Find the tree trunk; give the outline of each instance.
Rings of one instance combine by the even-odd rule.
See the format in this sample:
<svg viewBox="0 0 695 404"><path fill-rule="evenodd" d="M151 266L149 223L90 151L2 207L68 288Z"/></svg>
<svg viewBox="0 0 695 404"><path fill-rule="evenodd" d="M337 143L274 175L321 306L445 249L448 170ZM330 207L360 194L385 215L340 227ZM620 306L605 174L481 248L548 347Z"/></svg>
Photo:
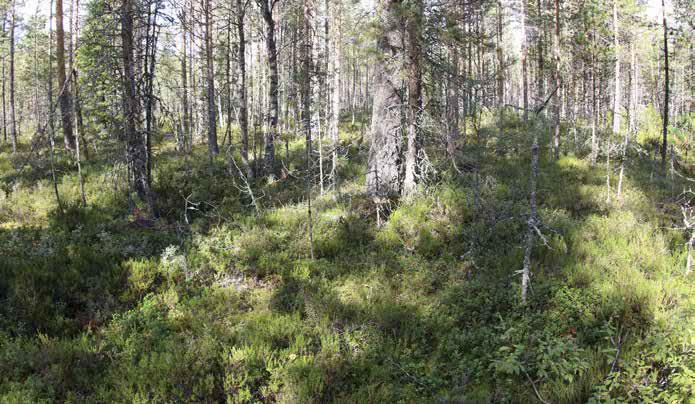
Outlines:
<svg viewBox="0 0 695 404"><path fill-rule="evenodd" d="M460 137L459 126L459 118L460 108L459 104L460 98L459 55L457 45L453 43L450 47L452 72L449 77L447 88L447 124L448 128L447 133L447 153L448 157L453 159L456 151L458 141Z"/></svg>
<svg viewBox="0 0 695 404"><path fill-rule="evenodd" d="M377 47L381 55L375 66L374 79L374 96L372 110L371 133L371 142L368 161L368 170L366 180L368 194L374 198L377 203L381 203L385 199L396 197L400 194L400 165L402 145L401 108L401 69L398 62L392 59L402 58L402 34L399 22L398 8L401 0L380 0L378 15L381 22L380 26L382 30L377 39Z"/></svg>
<svg viewBox="0 0 695 404"><path fill-rule="evenodd" d="M419 125L422 111L422 32L423 4L422 0L414 0L410 14L406 20L407 50L407 60L408 102L408 116L407 147L405 159L405 174L403 186L403 192L404 196L412 195L416 190L418 170L418 157L421 140Z"/></svg>
<svg viewBox="0 0 695 404"><path fill-rule="evenodd" d="M249 149L248 122L248 106L247 95L246 72L246 49L245 26L245 19L246 7L243 0L236 0L237 12L237 20L238 40L239 42L237 60L238 58L238 87L237 89L239 101L239 124L241 135L241 149L240 151L243 167L249 180L253 178L253 171L250 164L248 155Z"/></svg>
<svg viewBox="0 0 695 404"><path fill-rule="evenodd" d="M597 138L598 122L598 111L597 88L597 68L596 55L592 49L591 60L591 68L592 94L591 98L592 102L592 110L591 145L591 152L590 159L591 165L595 165L598 155L598 142ZM592 34L592 39L593 45L595 45L596 37L596 31L594 27Z"/></svg>
<svg viewBox="0 0 695 404"><path fill-rule="evenodd" d="M208 134L208 147L209 155L211 159L220 152L217 140L217 124L215 92L214 65L213 42L213 13L211 0L205 0L205 41L206 71L208 114L208 120L207 124Z"/></svg>
<svg viewBox="0 0 695 404"><path fill-rule="evenodd" d="M128 160L135 190L140 198L147 202L153 215L157 215L155 200L150 188L147 173L147 151L142 132L139 128L138 121L141 115L141 109L137 87L137 79L135 73L133 34L134 21L133 0L123 0L121 15L121 40L122 44L123 82L124 134Z"/></svg>
<svg viewBox="0 0 695 404"><path fill-rule="evenodd" d="M662 0L663 25L664 57L664 70L665 74L664 93L663 124L662 130L663 136L661 151L662 168L665 173L666 167L667 143L668 132L670 88L669 65L668 38L668 30L666 16L666 10L664 0Z"/></svg>
<svg viewBox="0 0 695 404"><path fill-rule="evenodd" d="M621 88L620 82L621 78L620 63L619 33L618 18L618 7L617 0L613 0L613 26L615 58L614 73L613 121L612 130L614 135L619 135L621 124Z"/></svg>
<svg viewBox="0 0 695 404"><path fill-rule="evenodd" d="M53 93L53 68L52 64L53 44L53 30L52 26L53 14L53 0L50 0L51 2L49 9L49 30L48 53L49 67L47 72L48 76L47 96L48 100L48 120L47 124L48 128L48 133L50 152L50 165L53 189L59 213L63 214L63 207L58 187L58 183L55 166L54 120ZM3 92L3 118L4 116L4 90ZM3 73L4 71L4 59L3 61ZM4 87L4 75L3 77L3 89ZM3 34L4 32L4 22L3 24Z"/></svg>
<svg viewBox="0 0 695 404"><path fill-rule="evenodd" d="M7 106L6 97L6 83L7 79L6 74L6 63L5 54L3 51L2 60L2 98L3 138L3 142L7 144L7 115L6 104ZM2 24L2 36L5 37L6 33L6 15L3 15Z"/></svg>
<svg viewBox="0 0 695 404"><path fill-rule="evenodd" d="M312 70L313 44L314 18L313 13L315 8L312 0L304 0L303 19L303 39L304 43L302 47L303 66L301 87L302 99L302 119L305 133L306 145L306 188L308 208L308 235L311 259L314 259L313 233L312 200L312 182L311 180L313 168L312 159L312 97Z"/></svg>
<svg viewBox="0 0 695 404"><path fill-rule="evenodd" d="M71 151L75 151L75 139L73 131L73 111L71 93L68 87L68 77L66 73L65 48L65 37L63 25L63 0L56 0L56 57L58 76L58 83L60 90L58 95L61 112L62 124L65 147Z"/></svg>
<svg viewBox="0 0 695 404"><path fill-rule="evenodd" d="M275 35L275 23L273 15L273 6L277 0L260 0L261 9L262 15L266 25L266 48L267 52L270 77L269 78L269 99L270 109L268 117L268 127L264 134L264 169L265 173L271 176L275 174L275 147L274 143L278 132L279 108L278 95L279 80L278 73L277 50Z"/></svg>
<svg viewBox="0 0 695 404"><path fill-rule="evenodd" d="M11 5L10 30L9 37L10 35L10 65L9 69L10 93L10 133L11 137L13 154L16 154L17 150L17 130L15 104L15 16L15 0L12 0Z"/></svg>
<svg viewBox="0 0 695 404"><path fill-rule="evenodd" d="M544 58L544 46L543 42L544 34L544 27L542 9L542 0L537 0L538 33L538 48L537 52L538 56L537 87L537 97L541 103L545 99L544 66L545 63Z"/></svg>
<svg viewBox="0 0 695 404"><path fill-rule="evenodd" d="M341 21L342 9L342 5L341 0L337 0L331 8L328 0L325 2L329 8L329 15L332 15L334 20L331 31L332 52L328 53L332 64L330 74L332 80L330 98L331 107L330 110L329 134L332 144L332 154L331 174L330 176L334 190L338 188L338 174L337 170L338 162L339 132L339 125L341 109L341 102L340 92L342 85L341 77L342 39Z"/></svg>
<svg viewBox="0 0 695 404"><path fill-rule="evenodd" d="M554 0L555 28L553 42L553 50L554 68L553 70L555 82L554 99L554 124L553 147L555 159L559 159L560 149L560 116L561 100L560 96L561 88L560 63L560 33L559 0Z"/></svg>
<svg viewBox="0 0 695 404"><path fill-rule="evenodd" d="M503 37L503 10L501 0L497 0L497 18L496 31L497 40L496 46L497 68L497 88L496 92L497 96L497 105L499 117L498 118L498 134L501 139L503 134L504 120L504 79L505 81L504 72L504 58L502 45Z"/></svg>
<svg viewBox="0 0 695 404"><path fill-rule="evenodd" d="M182 26L182 45L183 49L181 61L182 95L182 106L183 118L182 127L183 133L180 140L180 151L183 152L190 153L192 145L191 122L189 101L188 80L188 63L187 59L188 49L188 23L186 6L183 5L180 18Z"/></svg>
<svg viewBox="0 0 695 404"><path fill-rule="evenodd" d="M521 21L521 57L522 77L523 117L524 123L528 123L528 110L529 106L528 101L528 68L527 64L528 50L528 46L526 30L526 0L521 0L521 11L520 15Z"/></svg>

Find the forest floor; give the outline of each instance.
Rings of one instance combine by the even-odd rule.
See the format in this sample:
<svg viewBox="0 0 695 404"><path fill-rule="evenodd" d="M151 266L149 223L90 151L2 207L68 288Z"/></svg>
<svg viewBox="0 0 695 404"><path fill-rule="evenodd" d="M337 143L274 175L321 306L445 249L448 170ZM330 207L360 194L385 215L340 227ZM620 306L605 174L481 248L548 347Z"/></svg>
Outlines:
<svg viewBox="0 0 695 404"><path fill-rule="evenodd" d="M533 251L530 303L522 307L519 288L527 214L530 167L530 131L517 122L506 127L500 139L493 128L481 128L479 140L468 138L453 170L449 160L432 161L428 181L417 198L396 203L382 226L377 226L375 211L363 188L368 143L355 125L343 125L338 190L314 191L314 259L310 258L301 141L291 143L287 151L290 177L253 185L260 211L255 210L236 172L220 158L211 167L203 146L189 159L179 156L168 143L157 149L153 177L163 219L150 222L128 204L122 168L93 157L84 166L88 207L79 207L79 188L73 165L61 160L59 189L65 211L57 210L47 164L30 165L19 173L12 167L28 155L28 146L14 159L5 146L0 155L0 402L258 402L538 402L567 403L593 401L689 402L695 398L695 287L692 274L685 275L686 241L679 200L689 181L663 174L649 155L630 154L621 197L615 196L619 161L608 171L604 160L594 167L573 153L552 161L542 152L538 207L544 236ZM611 201L607 201L606 172L611 171Z"/></svg>

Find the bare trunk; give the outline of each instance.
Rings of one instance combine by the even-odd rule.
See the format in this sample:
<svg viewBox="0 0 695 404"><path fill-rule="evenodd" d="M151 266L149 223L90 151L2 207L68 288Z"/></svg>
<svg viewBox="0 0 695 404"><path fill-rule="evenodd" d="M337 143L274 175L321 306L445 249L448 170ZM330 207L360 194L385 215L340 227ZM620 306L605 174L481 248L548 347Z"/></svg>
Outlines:
<svg viewBox="0 0 695 404"><path fill-rule="evenodd" d="M554 0L555 28L553 40L554 77L555 81L554 110L554 124L553 147L555 159L559 159L560 149L560 129L561 87L560 64L560 28L559 5L559 0Z"/></svg>
<svg viewBox="0 0 695 404"><path fill-rule="evenodd" d="M272 7L275 2L274 0L260 0L262 15L266 25L266 47L270 76L268 93L270 108L270 112L268 116L268 127L264 134L264 169L265 173L272 176L275 172L275 137L277 136L279 115L278 89L279 85L277 54L275 35L275 24Z"/></svg>
<svg viewBox="0 0 695 404"><path fill-rule="evenodd" d="M404 196L412 195L416 190L418 170L418 156L421 142L419 125L422 108L422 19L423 4L421 0L415 0L411 14L407 20L407 49L406 54L407 62L408 100L408 114L407 147L405 159L405 171L403 187Z"/></svg>
<svg viewBox="0 0 695 404"><path fill-rule="evenodd" d="M205 41L206 63L207 100L208 106L208 120L207 124L208 134L208 148L210 159L219 153L219 148L217 140L217 116L215 96L216 96L214 74L213 38L213 14L211 0L205 0Z"/></svg>
<svg viewBox="0 0 695 404"><path fill-rule="evenodd" d="M182 44L183 50L181 59L182 99L181 98L183 118L182 127L182 135L178 145L181 152L191 153L192 144L191 122L189 100L188 77L188 24L186 6L184 5L180 16L182 27Z"/></svg>
<svg viewBox="0 0 695 404"><path fill-rule="evenodd" d="M58 82L59 88L63 89L58 95L60 105L65 148L73 152L75 149L75 139L73 131L73 110L71 93L67 87L68 76L66 74L65 47L65 37L63 25L63 0L56 0L56 57L58 77Z"/></svg>
<svg viewBox="0 0 695 404"><path fill-rule="evenodd" d="M313 170L312 155L312 133L313 129L312 108L312 84L313 46L314 18L313 13L315 9L313 0L304 0L303 20L303 39L304 43L302 49L303 67L301 88L302 98L302 119L305 133L306 145L306 188L308 208L307 210L308 220L308 236L310 251L310 258L314 258L313 226L312 197L312 183L311 179Z"/></svg>
<svg viewBox="0 0 695 404"><path fill-rule="evenodd" d="M662 168L665 173L666 167L667 144L668 138L669 106L670 90L669 63L668 40L668 30L666 16L666 10L664 0L662 0L663 26L664 64L665 79L664 88L664 98L663 121L663 129L662 127L663 137L661 150Z"/></svg>
<svg viewBox="0 0 695 404"><path fill-rule="evenodd" d="M121 40L122 44L123 82L124 95L123 99L124 115L124 134L127 150L127 155L135 190L140 198L147 202L153 215L157 214L154 196L151 191L147 173L147 153L145 141L143 134L139 127L138 121L141 115L141 109L139 97L137 90L137 81L135 70L133 35L134 20L133 13L133 0L123 0L121 12Z"/></svg>
<svg viewBox="0 0 695 404"><path fill-rule="evenodd" d="M526 29L526 0L521 0L521 57L522 77L523 117L524 123L528 123L528 110L529 106L528 99L528 68L527 63L528 51L528 47Z"/></svg>
<svg viewBox="0 0 695 404"><path fill-rule="evenodd" d="M48 133L50 152L50 166L53 189L58 209L61 214L63 213L63 207L59 191L55 165L55 159L54 122L53 91L53 72L52 68L53 42L53 31L52 27L53 13L53 0L52 0L49 8L49 31L48 54L49 58L48 81L48 89L47 94L49 111L48 116ZM4 116L4 90L3 92L3 118ZM3 62L3 73L4 71L4 60ZM3 81L3 88L4 86L4 79Z"/></svg>
<svg viewBox="0 0 695 404"><path fill-rule="evenodd" d="M459 118L460 108L459 103L460 99L459 70L459 54L456 45L450 47L452 72L449 76L447 87L447 152L449 158L454 158L454 156L460 136L459 127Z"/></svg>
<svg viewBox="0 0 695 404"><path fill-rule="evenodd" d="M372 196L378 204L389 198L396 197L400 194L400 165L402 145L401 108L401 70L398 59L402 57L402 36L397 9L400 4L400 0L380 0L378 16L381 21L380 26L382 30L377 39L377 47L382 56L375 65L374 80L374 96L372 110L371 133L371 142L368 163L368 169L366 181L368 194Z"/></svg>
<svg viewBox="0 0 695 404"><path fill-rule="evenodd" d="M15 23L15 0L12 0L11 5L10 30L9 37L10 35L10 66L9 70L10 92L10 133L11 137L13 154L16 154L17 150L17 130L15 104Z"/></svg>
<svg viewBox="0 0 695 404"><path fill-rule="evenodd" d="M246 11L245 6L242 0L236 0L237 12L237 25L239 46L238 47L238 85L237 89L239 101L239 113L238 117L241 136L241 153L242 164L248 178L253 179L253 171L249 162L248 112L246 73L246 49L245 26L245 15Z"/></svg>
<svg viewBox="0 0 695 404"><path fill-rule="evenodd" d="M501 138L503 134L504 122L504 99L505 95L504 90L504 82L505 78L504 65L504 58L502 45L503 37L503 9L501 0L497 0L497 20L496 31L497 40L496 46L497 68L497 105L499 117L498 118L498 134Z"/></svg>
<svg viewBox="0 0 695 404"><path fill-rule="evenodd" d="M330 176L334 190L338 188L338 159L339 137L339 127L341 108L341 96L340 92L342 85L341 75L342 41L341 19L342 9L342 3L338 1L330 8L329 1L325 2L329 8L329 12L334 18L330 36L332 43L332 52L329 53L332 63L330 74L332 78L331 92L330 99L331 104L329 126L329 135L331 139L332 157L331 172Z"/></svg>

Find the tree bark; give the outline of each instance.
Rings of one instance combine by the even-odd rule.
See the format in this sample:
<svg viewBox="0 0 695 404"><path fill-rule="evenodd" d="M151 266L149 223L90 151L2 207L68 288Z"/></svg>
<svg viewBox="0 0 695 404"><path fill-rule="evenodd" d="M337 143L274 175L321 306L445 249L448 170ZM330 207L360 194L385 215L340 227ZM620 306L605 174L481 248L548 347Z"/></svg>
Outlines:
<svg viewBox="0 0 695 404"><path fill-rule="evenodd" d="M368 194L374 198L377 204L388 198L397 197L400 193L400 165L402 145L401 108L401 65L403 39L397 9L401 2L400 0L380 0L378 15L381 22L380 26L382 30L377 39L377 48L382 56L375 63L374 82L374 96L372 110L371 133L371 142L368 161L368 170L366 180Z"/></svg>
<svg viewBox="0 0 695 404"><path fill-rule="evenodd" d="M308 235L310 251L310 258L314 258L313 228L312 195L312 182L311 180L313 168L312 159L312 132L313 128L312 109L312 84L313 44L314 18L313 13L315 9L313 0L304 0L303 9L303 39L304 43L302 47L303 66L301 87L302 101L302 119L305 133L306 147L306 172L305 176L308 210Z"/></svg>
<svg viewBox="0 0 695 404"><path fill-rule="evenodd" d="M15 23L16 14L15 5L15 0L12 0L11 5L10 30L9 37L10 35L10 65L9 69L10 93L10 133L12 144L12 150L13 154L17 154L17 126L16 121L15 98Z"/></svg>
<svg viewBox="0 0 695 404"><path fill-rule="evenodd" d="M179 146L182 152L190 153L192 145L191 122L189 101L188 78L188 62L187 58L188 50L188 25L186 5L183 5L180 17L182 26L182 41L183 50L181 60L182 97L182 108L183 112L182 133Z"/></svg>
<svg viewBox="0 0 695 404"><path fill-rule="evenodd" d="M62 126L64 138L64 143L67 150L75 151L75 138L73 130L73 110L71 93L67 87L68 76L66 74L65 47L65 35L63 25L63 0L56 0L56 57L58 76L58 84L61 91L58 95L61 112Z"/></svg>
<svg viewBox="0 0 695 404"><path fill-rule="evenodd" d="M422 108L422 24L423 0L414 0L411 4L411 12L406 20L407 44L407 58L408 104L408 114L407 147L405 159L405 173L402 193L406 196L412 195L416 191L418 170L418 156L421 142L419 125Z"/></svg>
<svg viewBox="0 0 695 404"><path fill-rule="evenodd" d="M339 127L341 108L341 96L340 92L342 85L341 75L342 41L341 17L342 13L342 4L341 0L337 0L331 8L330 1L326 1L327 7L329 7L329 14L333 16L333 23L330 36L332 44L332 52L329 53L332 63L330 75L332 79L330 98L331 104L330 114L329 133L332 144L331 182L334 189L338 189L338 168Z"/></svg>
<svg viewBox="0 0 695 404"><path fill-rule="evenodd" d="M560 149L560 119L561 97L560 99L561 89L560 62L560 33L559 0L554 0L555 27L553 41L553 50L554 68L553 70L555 82L554 109L554 124L553 147L555 159L559 159Z"/></svg>
<svg viewBox="0 0 695 404"><path fill-rule="evenodd" d="M143 134L139 127L138 121L141 115L141 109L139 96L137 92L137 81L135 70L133 34L134 20L133 0L123 0L121 12L121 31L123 74L123 84L124 132L128 160L135 191L141 199L147 202L153 215L157 215L154 196L150 188L147 173L147 153L145 141Z"/></svg>
<svg viewBox="0 0 695 404"><path fill-rule="evenodd" d="M240 151L243 168L245 169L247 178L252 179L254 174L250 164L248 155L249 149L248 124L248 106L247 95L246 72L246 49L245 26L245 19L246 9L243 0L236 0L237 12L237 25L239 46L238 47L238 86L237 90L239 99L239 124L242 142Z"/></svg>
<svg viewBox="0 0 695 404"><path fill-rule="evenodd" d="M211 0L205 0L205 44L206 70L208 118L207 126L208 132L208 147L209 155L211 159L220 152L217 140L217 116L215 94L214 64L213 41L213 14Z"/></svg>
<svg viewBox="0 0 695 404"><path fill-rule="evenodd" d="M268 58L269 74L270 73L268 94L270 107L268 118L268 127L264 135L264 169L265 173L271 176L275 174L276 167L275 160L275 141L278 131L279 109L278 93L279 83L277 53L277 48L275 36L275 24L273 13L273 8L278 0L259 0L261 8L262 15L266 25L266 49Z"/></svg>
<svg viewBox="0 0 695 404"><path fill-rule="evenodd" d="M521 0L521 10L520 14L521 20L521 56L522 78L523 117L524 123L528 123L528 110L529 106L528 101L528 68L527 64L528 50L528 44L526 30L526 0Z"/></svg>
<svg viewBox="0 0 695 404"><path fill-rule="evenodd" d="M669 110L670 88L669 65L668 38L668 29L666 17L666 10L664 0L662 0L663 26L664 64L665 79L664 88L663 128L662 129L663 137L661 150L662 168L665 173L666 168L666 162L668 134Z"/></svg>
<svg viewBox="0 0 695 404"><path fill-rule="evenodd" d="M7 111L6 107L7 103L6 98L6 84L7 80L6 69L6 56L3 51L2 58L2 101L3 133L3 142L7 144ZM3 15L2 24L2 36L5 37L6 33L6 22L7 20L6 15Z"/></svg>

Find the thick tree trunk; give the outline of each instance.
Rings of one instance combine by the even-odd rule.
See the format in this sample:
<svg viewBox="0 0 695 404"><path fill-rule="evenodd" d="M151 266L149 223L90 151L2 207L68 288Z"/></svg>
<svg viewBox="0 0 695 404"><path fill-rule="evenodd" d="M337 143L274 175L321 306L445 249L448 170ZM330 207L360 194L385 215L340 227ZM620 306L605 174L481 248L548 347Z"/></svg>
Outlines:
<svg viewBox="0 0 695 404"><path fill-rule="evenodd" d="M68 87L68 77L66 73L65 48L65 37L63 25L63 0L56 0L56 57L58 77L58 83L60 90L58 96L60 105L65 147L71 151L75 151L75 137L73 131L73 110L71 93Z"/></svg>
<svg viewBox="0 0 695 404"><path fill-rule="evenodd" d="M403 51L402 47L403 39L397 9L401 2L397 0L380 0L378 14L382 30L377 39L377 48L382 56L375 65L374 80L374 95L372 110L371 133L371 142L368 161L368 170L366 178L367 192L378 202L399 195L401 182L400 167L402 144L401 107L401 60Z"/></svg>
<svg viewBox="0 0 695 404"><path fill-rule="evenodd" d="M403 187L403 194L407 196L413 194L416 190L418 170L418 156L421 142L419 125L422 108L422 23L423 4L422 0L413 0L411 14L407 19L407 60L408 102L408 114L407 147L405 159L405 173Z"/></svg>
<svg viewBox="0 0 695 404"><path fill-rule="evenodd" d="M153 215L157 214L154 196L151 191L147 173L147 153L145 141L143 134L139 127L138 121L141 115L141 109L137 87L137 80L135 72L133 33L134 26L133 7L133 0L123 0L121 15L121 27L122 59L124 76L123 81L124 134L127 150L127 155L135 190L140 198L147 202Z"/></svg>

